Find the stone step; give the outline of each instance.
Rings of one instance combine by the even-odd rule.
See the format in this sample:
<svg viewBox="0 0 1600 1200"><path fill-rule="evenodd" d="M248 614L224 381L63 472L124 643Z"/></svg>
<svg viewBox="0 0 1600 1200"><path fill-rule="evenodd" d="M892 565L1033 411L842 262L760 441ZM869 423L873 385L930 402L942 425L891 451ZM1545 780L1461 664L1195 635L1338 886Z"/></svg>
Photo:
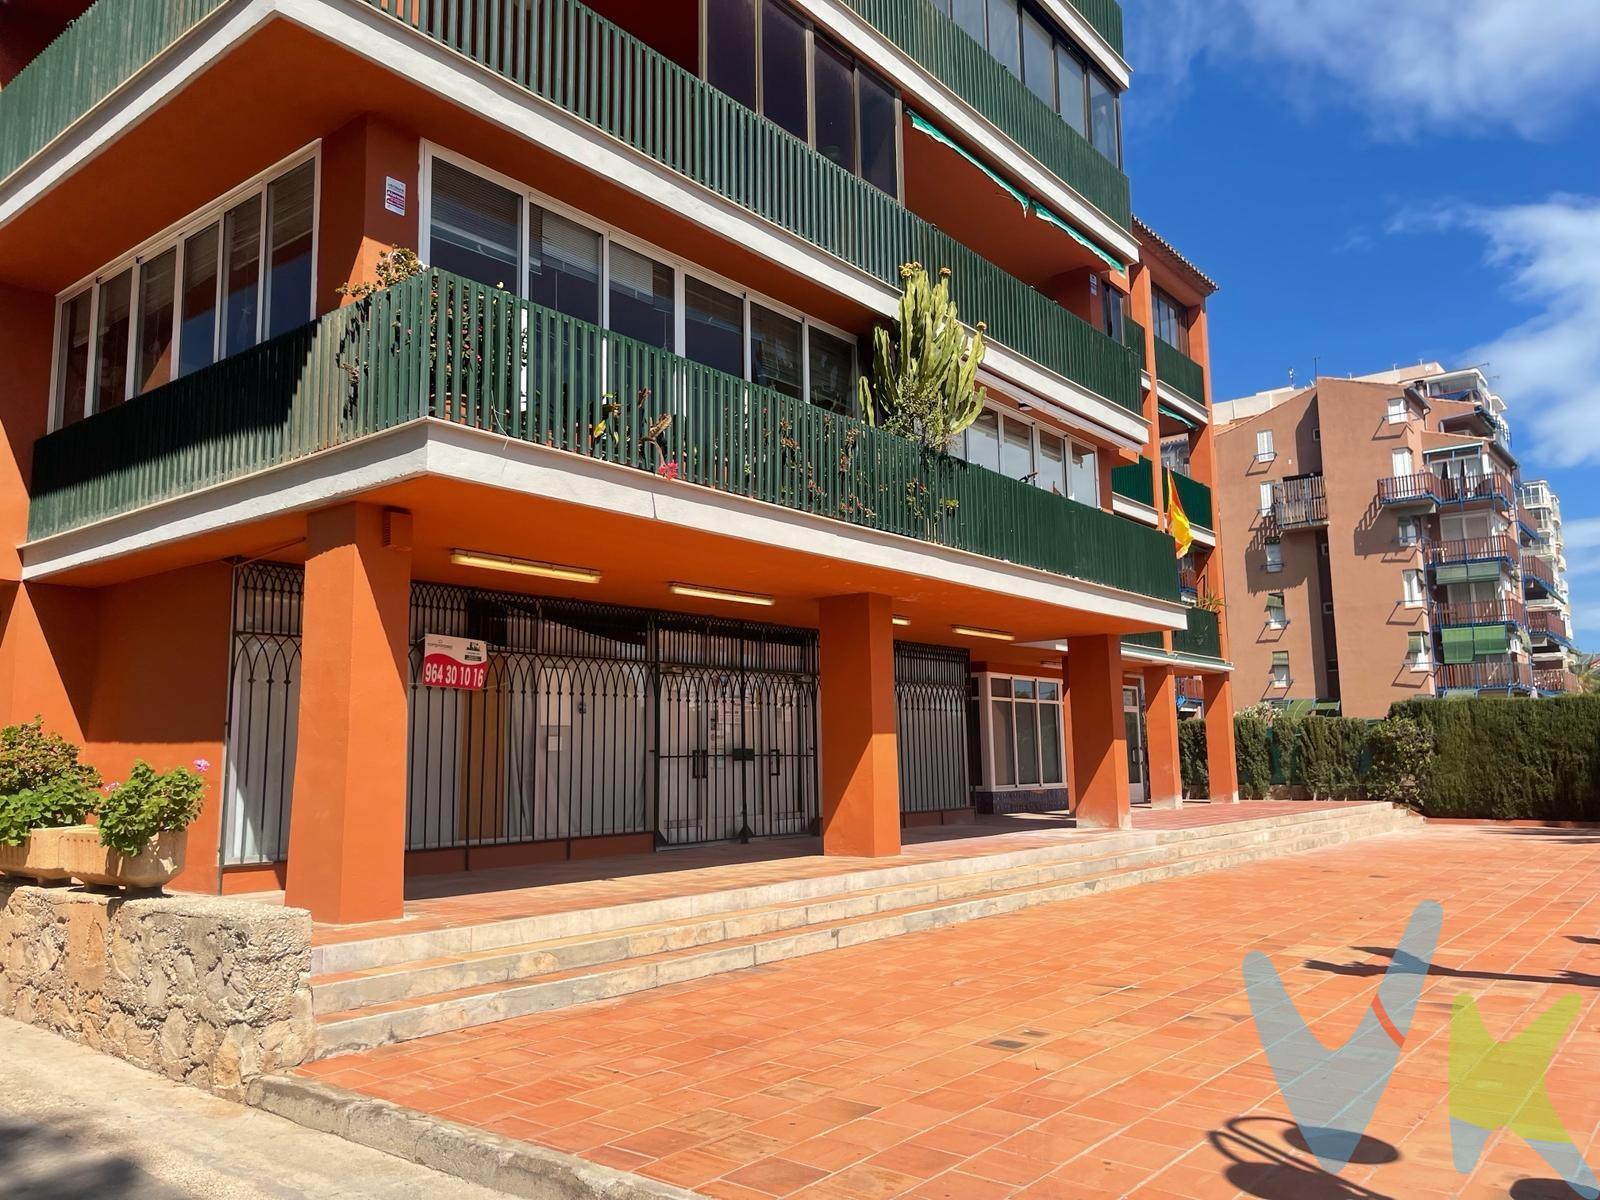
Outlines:
<svg viewBox="0 0 1600 1200"><path fill-rule="evenodd" d="M1003 890L979 891L956 899L937 899L699 943L659 949L599 963L544 971L535 975L490 981L318 1014L318 1058L647 990L790 958L1015 911L1041 904L1340 845L1354 840L1417 827L1406 813L1384 810L1345 814L1332 821L1303 822L1275 838L1219 838L1189 854L1174 854L1121 867L1103 855L1095 870ZM439 965L417 964L425 974Z"/></svg>
<svg viewBox="0 0 1600 1200"><path fill-rule="evenodd" d="M1009 891L1093 873L1128 870L1162 861L1178 861L1191 855L1257 844L1289 834L1371 821L1385 827L1395 819L1391 811L1373 809L1321 815L1318 819L1265 828L1214 827L1213 836L1070 857L1051 862L840 893L809 899L630 927L313 976L314 1007L318 1013L340 1012L414 997L524 979L645 956L993 892Z"/></svg>
<svg viewBox="0 0 1600 1200"><path fill-rule="evenodd" d="M1100 856L1117 851L1201 841L1220 836L1275 830L1282 834L1294 827L1344 819L1377 809L1395 813L1391 806L1353 804L1343 810L1317 809L1235 822L1156 831L1132 831L1089 835L1080 840L991 854L917 862L684 895L525 916L440 929L313 946L313 974L329 975L607 932L881 889L907 883L924 883L1027 866Z"/></svg>

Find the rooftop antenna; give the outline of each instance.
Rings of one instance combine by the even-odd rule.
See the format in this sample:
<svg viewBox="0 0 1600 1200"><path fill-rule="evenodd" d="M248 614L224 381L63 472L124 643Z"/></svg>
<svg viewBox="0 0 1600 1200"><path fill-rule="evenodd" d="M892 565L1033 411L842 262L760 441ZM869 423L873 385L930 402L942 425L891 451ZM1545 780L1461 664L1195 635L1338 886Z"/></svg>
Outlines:
<svg viewBox="0 0 1600 1200"><path fill-rule="evenodd" d="M1292 389L1295 385L1296 370L1292 367L1291 367L1288 372L1289 387Z"/></svg>
<svg viewBox="0 0 1600 1200"><path fill-rule="evenodd" d="M1320 378L1320 355L1314 356L1314 361L1313 380Z"/></svg>

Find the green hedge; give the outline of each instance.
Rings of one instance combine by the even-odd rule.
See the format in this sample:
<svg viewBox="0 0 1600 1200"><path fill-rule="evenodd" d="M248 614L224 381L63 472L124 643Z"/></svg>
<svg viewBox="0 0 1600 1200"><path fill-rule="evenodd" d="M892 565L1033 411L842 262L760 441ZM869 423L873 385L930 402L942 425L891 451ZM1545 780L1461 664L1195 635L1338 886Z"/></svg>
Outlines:
<svg viewBox="0 0 1600 1200"><path fill-rule="evenodd" d="M1181 720L1179 727L1180 770L1185 797L1198 799L1209 797L1209 773L1206 744L1206 727L1203 719Z"/></svg>
<svg viewBox="0 0 1600 1200"><path fill-rule="evenodd" d="M1600 821L1600 696L1568 696L1535 701L1494 698L1407 701L1394 705L1390 715L1412 718L1433 736L1435 754L1422 781L1422 811L1429 816L1477 818Z"/></svg>

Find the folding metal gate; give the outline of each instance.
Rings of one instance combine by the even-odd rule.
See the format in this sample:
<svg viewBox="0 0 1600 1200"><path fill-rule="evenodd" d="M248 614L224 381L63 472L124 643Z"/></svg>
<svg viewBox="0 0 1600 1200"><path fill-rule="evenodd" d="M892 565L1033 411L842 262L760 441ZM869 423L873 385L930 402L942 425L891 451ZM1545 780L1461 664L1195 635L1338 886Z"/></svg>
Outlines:
<svg viewBox="0 0 1600 1200"><path fill-rule="evenodd" d="M428 633L481 638L490 647L490 677L482 692L447 691L420 683L420 651L413 651L409 753L408 848L433 849L651 832L662 845L805 833L816 823L816 645L814 632L433 584L417 584L413 591L411 633L414 646Z"/></svg>
<svg viewBox="0 0 1600 1200"><path fill-rule="evenodd" d="M813 832L817 822L816 737L817 645L814 633L739 622L713 621L662 614L658 628L660 665L658 771L658 837L667 845Z"/></svg>
<svg viewBox="0 0 1600 1200"><path fill-rule="evenodd" d="M969 730L970 663L966 650L898 642L895 648L895 673L901 809L905 812L927 812L964 808L971 805L968 744Z"/></svg>
<svg viewBox="0 0 1600 1200"><path fill-rule="evenodd" d="M224 811L222 860L226 865L282 861L287 855L300 677L303 571L297 566L261 563L239 566L234 574L232 643L224 773Z"/></svg>
<svg viewBox="0 0 1600 1200"><path fill-rule="evenodd" d="M629 834L653 834L661 845L801 834L817 828L817 643L812 631L418 582L412 589L406 848L417 851ZM236 572L226 770L224 861L229 864L280 861L287 855L300 680L303 569L287 564L252 564ZM490 645L490 676L481 692L447 690L422 684L420 640L429 633L481 638Z"/></svg>

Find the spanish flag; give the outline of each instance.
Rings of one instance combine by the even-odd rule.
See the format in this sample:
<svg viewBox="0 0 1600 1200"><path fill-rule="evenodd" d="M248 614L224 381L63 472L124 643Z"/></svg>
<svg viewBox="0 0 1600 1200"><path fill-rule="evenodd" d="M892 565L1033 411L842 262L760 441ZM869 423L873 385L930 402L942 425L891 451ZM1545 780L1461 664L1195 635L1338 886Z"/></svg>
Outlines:
<svg viewBox="0 0 1600 1200"><path fill-rule="evenodd" d="M1172 472L1169 468L1166 472L1167 488L1167 510L1168 530L1176 544L1176 556L1181 559L1188 554L1193 543L1193 537L1190 523L1180 501L1175 485Z"/></svg>

